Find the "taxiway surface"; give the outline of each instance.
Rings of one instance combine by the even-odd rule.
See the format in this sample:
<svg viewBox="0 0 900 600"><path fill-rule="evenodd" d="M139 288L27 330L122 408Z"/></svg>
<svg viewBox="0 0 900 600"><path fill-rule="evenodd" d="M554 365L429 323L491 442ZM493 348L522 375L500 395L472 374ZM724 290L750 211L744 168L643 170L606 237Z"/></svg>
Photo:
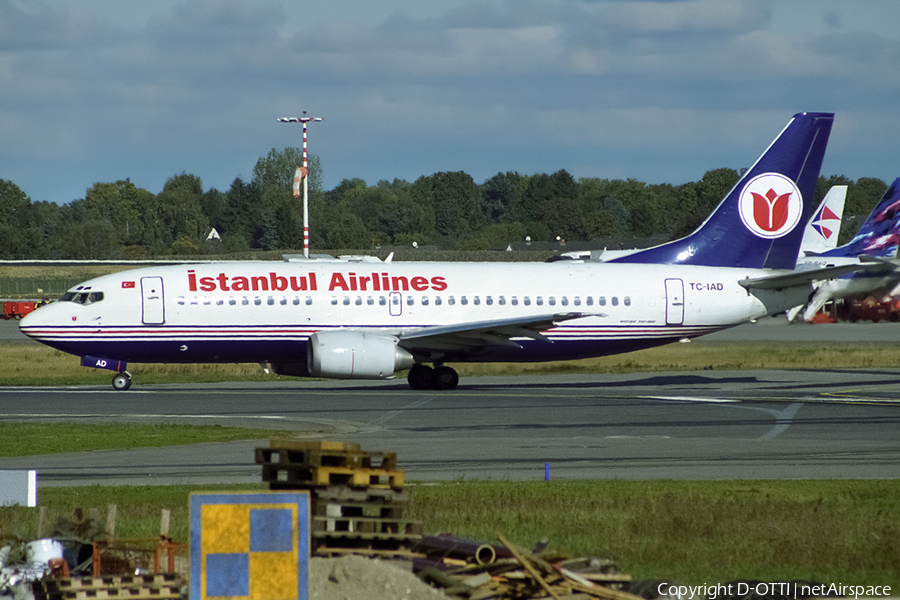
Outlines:
<svg viewBox="0 0 900 600"><path fill-rule="evenodd" d="M644 479L900 478L900 393L900 369L834 370L681 372L660 374L468 378L453 392L412 392L403 381L354 383L342 382L274 382L270 383L136 386L126 393L95 387L59 388L0 388L0 419L214 424L272 428L275 435L356 442L369 451L397 452L399 465L411 481L468 479L543 480L547 464L551 479L591 478ZM268 446L268 439L239 442L0 459L0 469L37 469L40 485L211 483L260 482L261 470L254 462L254 448Z"/></svg>

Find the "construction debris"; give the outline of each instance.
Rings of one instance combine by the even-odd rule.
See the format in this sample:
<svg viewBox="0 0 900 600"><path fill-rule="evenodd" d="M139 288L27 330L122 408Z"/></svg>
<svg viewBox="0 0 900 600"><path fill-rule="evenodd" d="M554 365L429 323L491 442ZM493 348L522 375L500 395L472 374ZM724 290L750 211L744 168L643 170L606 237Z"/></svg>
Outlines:
<svg viewBox="0 0 900 600"><path fill-rule="evenodd" d="M442 590L446 596L478 600L543 598L566 599L640 600L637 596L620 590L630 580L629 576L611 572L611 563L594 560L563 562L564 557L545 552L527 552L500 536L501 546L450 536L422 536L422 523L404 518L409 493L404 489L405 473L397 468L396 453L363 452L358 444L275 439L270 442L270 448L256 448L256 462L262 466L262 477L271 490L307 490L311 494L310 552L315 556L359 555L363 557L401 559L424 581ZM341 562L337 569L342 573L353 563ZM341 578L335 570L328 578Z"/></svg>
<svg viewBox="0 0 900 600"><path fill-rule="evenodd" d="M574 572L576 568L611 565L597 561L585 560L557 562L561 557L545 552L534 554L517 546L498 534L500 541L512 557L499 559L487 564L473 564L445 571L432 567L426 567L418 572L419 577L430 584L443 589L446 595L470 600L550 598L557 600L565 599L640 600L640 597L617 589L631 580L630 576L607 572L606 568L598 572Z"/></svg>

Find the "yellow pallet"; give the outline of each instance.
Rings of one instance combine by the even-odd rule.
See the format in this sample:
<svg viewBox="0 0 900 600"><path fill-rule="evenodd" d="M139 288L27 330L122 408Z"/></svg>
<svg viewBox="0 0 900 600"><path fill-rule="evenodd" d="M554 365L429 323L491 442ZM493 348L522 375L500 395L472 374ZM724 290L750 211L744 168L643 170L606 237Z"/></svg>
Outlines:
<svg viewBox="0 0 900 600"><path fill-rule="evenodd" d="M268 464L263 466L262 478L264 482L316 487L342 485L360 488L402 489L405 483L405 472L401 470L369 469L358 469L338 467L306 467L294 465L285 466Z"/></svg>

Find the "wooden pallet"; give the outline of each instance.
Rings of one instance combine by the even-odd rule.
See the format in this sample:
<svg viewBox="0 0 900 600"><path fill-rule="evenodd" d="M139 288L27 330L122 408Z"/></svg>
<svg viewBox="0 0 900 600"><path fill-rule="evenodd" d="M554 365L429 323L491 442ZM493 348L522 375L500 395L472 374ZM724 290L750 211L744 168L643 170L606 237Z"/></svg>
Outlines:
<svg viewBox="0 0 900 600"><path fill-rule="evenodd" d="M310 467L378 468L388 470L397 470L397 453L372 452L363 452L358 444L345 444L337 442L307 442L294 440L272 439L270 443L270 448L256 448L256 463L261 464L302 465Z"/></svg>
<svg viewBox="0 0 900 600"><path fill-rule="evenodd" d="M134 599L179 600L183 583L179 575L172 574L153 574L151 575L86 577L76 578L46 579L34 584L35 600L100 600L130 598Z"/></svg>
<svg viewBox="0 0 900 600"><path fill-rule="evenodd" d="M355 550L366 551L405 551L412 552L421 539L421 535L401 533L374 533L352 532L323 532L316 534L311 534L311 550L317 553L319 548L324 547L343 550L346 554Z"/></svg>
<svg viewBox="0 0 900 600"><path fill-rule="evenodd" d="M335 467L314 467L292 464L288 465L270 463L262 465L262 481L272 484L279 484L278 489L289 489L288 485L297 486L301 489L339 485L343 485L360 488L386 488L401 489L405 483L405 472L401 470Z"/></svg>
<svg viewBox="0 0 900 600"><path fill-rule="evenodd" d="M313 536L344 532L350 533L381 534L413 536L421 539L422 531L422 523L417 521L410 521L398 519L388 519L364 517L313 517L310 526L310 532Z"/></svg>
<svg viewBox="0 0 900 600"><path fill-rule="evenodd" d="M311 516L316 517L329 517L333 518L350 517L364 517L399 520L403 518L403 514L406 503L375 503L353 502L336 502L318 498L312 503Z"/></svg>

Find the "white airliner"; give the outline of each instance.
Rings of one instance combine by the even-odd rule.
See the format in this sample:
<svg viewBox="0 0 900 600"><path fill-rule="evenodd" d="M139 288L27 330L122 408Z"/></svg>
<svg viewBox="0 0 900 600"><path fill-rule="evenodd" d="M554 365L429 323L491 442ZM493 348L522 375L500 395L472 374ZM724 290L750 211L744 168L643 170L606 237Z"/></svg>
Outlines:
<svg viewBox="0 0 900 600"><path fill-rule="evenodd" d="M113 387L124 391L132 384L127 362L178 363L266 362L278 374L334 378L389 378L406 369L412 389L454 389L459 375L446 363L566 360L622 353L699 336L779 312L806 301L813 281L856 268L793 272L805 223L812 214L814 191L833 120L831 113L802 113L795 116L705 222L689 237L608 262L504 263L397 263L336 261L228 262L144 268L95 278L71 289L61 300L34 311L19 324L26 336L82 358L82 365L114 370Z"/></svg>

